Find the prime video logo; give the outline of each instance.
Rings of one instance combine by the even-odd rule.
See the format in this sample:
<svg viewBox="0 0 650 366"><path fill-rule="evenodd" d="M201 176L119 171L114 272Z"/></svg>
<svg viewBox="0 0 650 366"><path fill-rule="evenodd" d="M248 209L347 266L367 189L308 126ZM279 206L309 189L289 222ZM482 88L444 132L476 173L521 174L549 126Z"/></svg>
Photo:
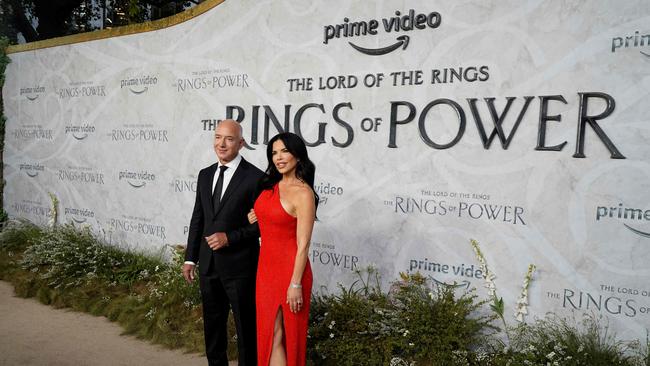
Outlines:
<svg viewBox="0 0 650 366"><path fill-rule="evenodd" d="M611 52L614 53L621 48L627 48L646 47L650 46L650 34L642 35L637 31L635 31L634 35L622 37L613 37L611 43ZM650 57L650 50L645 52L640 50L640 53L647 57Z"/></svg>
<svg viewBox="0 0 650 366"><path fill-rule="evenodd" d="M86 124L82 126L69 125L65 127L65 134L71 134L77 140L83 140L87 138L90 134L95 132L95 126L90 125Z"/></svg>
<svg viewBox="0 0 650 366"><path fill-rule="evenodd" d="M38 176L39 172L44 172L44 166L37 163L35 164L30 164L24 163L19 165L19 170L21 171L25 171L25 172L29 177L33 178L37 176Z"/></svg>
<svg viewBox="0 0 650 366"><path fill-rule="evenodd" d="M120 171L118 176L118 180L122 180L122 179L126 180L129 185L134 188L141 188L145 186L147 182L154 182L156 178L154 174L149 173L146 171L138 172L124 171Z"/></svg>
<svg viewBox="0 0 650 366"><path fill-rule="evenodd" d="M609 207L605 206L598 206L596 210L596 221L607 218L615 218L623 220L646 221L650 221L650 209L646 210L635 208L624 207L622 203L619 203L618 206ZM650 238L650 232L646 232L636 229L626 223L622 223L626 228L636 234L646 238Z"/></svg>
<svg viewBox="0 0 650 366"><path fill-rule="evenodd" d="M41 86L36 86L34 87L20 88L20 95L21 95L25 94L27 99L30 101L34 101L38 99L39 95L45 93L45 87Z"/></svg>
<svg viewBox="0 0 650 366"><path fill-rule="evenodd" d="M127 87L126 88L132 93L136 95L142 94L148 91L150 86L151 87L158 83L158 79L156 76L148 75L146 76L134 77L121 80L120 83L120 89Z"/></svg>

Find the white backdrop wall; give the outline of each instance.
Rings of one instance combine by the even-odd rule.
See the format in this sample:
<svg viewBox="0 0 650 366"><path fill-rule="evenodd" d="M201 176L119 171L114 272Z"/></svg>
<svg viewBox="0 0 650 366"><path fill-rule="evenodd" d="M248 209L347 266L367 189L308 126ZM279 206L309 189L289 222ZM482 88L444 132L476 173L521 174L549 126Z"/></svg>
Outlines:
<svg viewBox="0 0 650 366"><path fill-rule="evenodd" d="M650 196L649 171L650 9L645 1L291 1L228 1L191 20L163 30L12 54L3 93L8 120L5 153L5 208L10 215L44 223L50 208L49 191L59 198L60 221L88 224L112 243L148 250L185 242L198 170L215 160L210 138L216 121L227 116L241 120L248 146L243 155L264 170L266 140L282 129L300 133L312 146L309 151L317 166L316 189L322 198L310 254L317 284L333 290L338 282L349 284L354 278L353 271L374 264L388 284L401 271L418 271L439 281L482 289L482 279L468 239L478 239L497 277L497 287L512 312L528 263L538 265L530 294L531 313L592 313L608 317L610 324L625 337L644 337L650 324Z"/></svg>

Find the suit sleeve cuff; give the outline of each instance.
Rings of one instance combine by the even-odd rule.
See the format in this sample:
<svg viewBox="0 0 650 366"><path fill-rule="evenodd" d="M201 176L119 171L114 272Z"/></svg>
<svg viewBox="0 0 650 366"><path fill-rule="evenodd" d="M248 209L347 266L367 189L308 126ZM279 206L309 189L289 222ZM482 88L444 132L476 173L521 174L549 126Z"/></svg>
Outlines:
<svg viewBox="0 0 650 366"><path fill-rule="evenodd" d="M227 238L227 242L228 241L226 246L230 246L234 244L235 244L236 240L235 233L231 232L226 232L225 234Z"/></svg>
<svg viewBox="0 0 650 366"><path fill-rule="evenodd" d="M189 264L195 266L196 264L195 262L191 261L185 261L184 264Z"/></svg>

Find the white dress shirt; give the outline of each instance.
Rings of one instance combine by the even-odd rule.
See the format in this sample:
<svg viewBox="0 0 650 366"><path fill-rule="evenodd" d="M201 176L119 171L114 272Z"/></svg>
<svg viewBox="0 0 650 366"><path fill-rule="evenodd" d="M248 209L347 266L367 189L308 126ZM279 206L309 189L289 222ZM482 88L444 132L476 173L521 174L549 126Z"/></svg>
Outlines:
<svg viewBox="0 0 650 366"><path fill-rule="evenodd" d="M215 187L218 179L220 167L224 165L229 168L225 170L223 179L222 192L220 192L220 200L223 196L223 193L226 191L227 187L242 159L241 155L238 154L234 159L229 162L225 164L221 164L221 162L218 162L218 165L212 180L212 187L211 192L214 192Z"/></svg>

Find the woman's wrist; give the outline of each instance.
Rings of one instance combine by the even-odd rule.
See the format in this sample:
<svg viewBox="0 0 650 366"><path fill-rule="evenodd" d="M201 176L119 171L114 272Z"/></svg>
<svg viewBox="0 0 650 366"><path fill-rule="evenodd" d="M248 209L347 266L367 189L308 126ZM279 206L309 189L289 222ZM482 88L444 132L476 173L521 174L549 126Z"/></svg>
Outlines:
<svg viewBox="0 0 650 366"><path fill-rule="evenodd" d="M302 287L301 283L291 282L289 287L292 288L297 289L301 289Z"/></svg>

